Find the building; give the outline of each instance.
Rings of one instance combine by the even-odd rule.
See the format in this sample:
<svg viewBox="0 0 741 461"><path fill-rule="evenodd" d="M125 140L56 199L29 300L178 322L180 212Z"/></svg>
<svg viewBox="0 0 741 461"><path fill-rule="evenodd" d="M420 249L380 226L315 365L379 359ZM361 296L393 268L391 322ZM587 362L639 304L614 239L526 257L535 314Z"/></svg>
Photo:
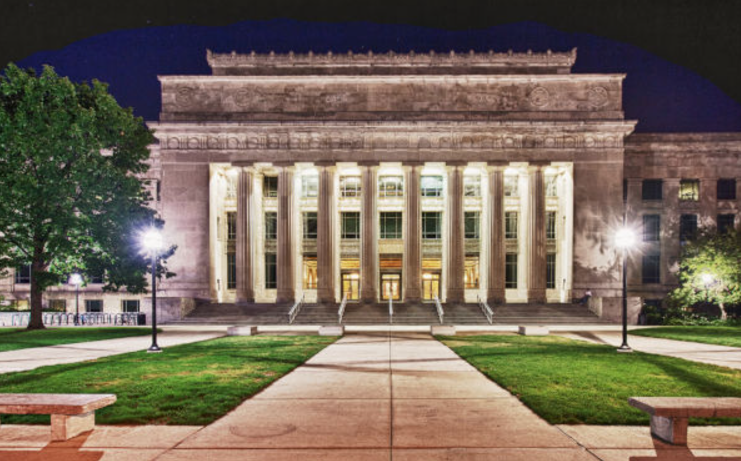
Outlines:
<svg viewBox="0 0 741 461"><path fill-rule="evenodd" d="M273 303L284 307L299 299L318 303L400 301L412 303L438 300L449 305L486 299L490 303L569 303L589 289L593 292L592 309L605 319L617 320L621 307L621 258L613 243L614 232L625 222L640 228L641 248L630 255L628 282L633 321L641 308L637 298L659 299L676 284L676 263L682 243L698 225L734 226L736 222L741 134L632 134L637 121L625 119L622 107L622 74L572 74L577 51L543 53L347 54L206 54L213 75L161 76L162 110L159 121L151 124L160 143L152 147L152 177L168 240L179 247L169 266L178 276L163 283L161 292L166 318L179 318L201 300L216 303ZM22 299L29 292L20 275L0 289ZM103 309L120 311L128 297L116 293ZM49 293L49 299L69 298L69 290L63 288ZM96 296L93 284L85 297Z"/></svg>

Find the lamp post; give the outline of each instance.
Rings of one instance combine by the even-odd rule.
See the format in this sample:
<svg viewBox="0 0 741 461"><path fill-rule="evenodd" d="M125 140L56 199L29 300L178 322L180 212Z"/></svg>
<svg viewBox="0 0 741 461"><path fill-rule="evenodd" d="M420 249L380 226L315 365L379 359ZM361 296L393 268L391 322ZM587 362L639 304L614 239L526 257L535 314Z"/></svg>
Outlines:
<svg viewBox="0 0 741 461"><path fill-rule="evenodd" d="M152 344L146 352L153 353L157 353L162 351L157 342L157 322L156 299L156 274L157 260L163 244L162 240L162 236L158 229L153 227L142 233L142 247L147 252L151 259L151 288L152 298L151 302L152 308Z"/></svg>
<svg viewBox="0 0 741 461"><path fill-rule="evenodd" d="M69 284L75 285L76 293L76 299L74 323L75 327L79 325L79 288L83 281L81 274L77 273L72 273L69 279Z"/></svg>
<svg viewBox="0 0 741 461"><path fill-rule="evenodd" d="M622 343L616 352L632 352L632 349L629 347L627 337L627 255L628 249L634 245L635 241L635 234L631 229L624 227L616 232L615 239L615 243L617 247L622 249Z"/></svg>

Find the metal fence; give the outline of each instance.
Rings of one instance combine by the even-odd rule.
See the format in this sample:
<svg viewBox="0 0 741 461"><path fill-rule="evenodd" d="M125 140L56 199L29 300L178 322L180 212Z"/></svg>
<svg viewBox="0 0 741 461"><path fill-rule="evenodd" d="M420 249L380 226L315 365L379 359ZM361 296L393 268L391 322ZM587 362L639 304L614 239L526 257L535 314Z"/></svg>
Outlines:
<svg viewBox="0 0 741 461"><path fill-rule="evenodd" d="M78 324L82 326L89 325L138 325L138 313L86 313L79 314L79 320ZM43 323L50 326L75 325L75 313L42 313L42 319ZM11 315L11 326L24 326L28 325L30 317L30 313L19 313Z"/></svg>

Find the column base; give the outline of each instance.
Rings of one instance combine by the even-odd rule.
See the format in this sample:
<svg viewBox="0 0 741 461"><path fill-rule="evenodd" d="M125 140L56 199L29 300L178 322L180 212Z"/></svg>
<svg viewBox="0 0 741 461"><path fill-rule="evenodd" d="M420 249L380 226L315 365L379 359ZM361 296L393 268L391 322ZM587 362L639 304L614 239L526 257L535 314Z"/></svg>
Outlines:
<svg viewBox="0 0 741 461"><path fill-rule="evenodd" d="M333 289L322 289L320 288L317 292L317 302L323 304L332 303L336 303L335 293Z"/></svg>
<svg viewBox="0 0 741 461"><path fill-rule="evenodd" d="M284 292L278 292L276 298L276 303L279 304L291 304L295 302L295 292L293 291L286 291Z"/></svg>
<svg viewBox="0 0 741 461"><path fill-rule="evenodd" d="M506 300L505 296L505 292L502 288L502 290L492 290L487 293L487 302L490 306L495 305L504 304Z"/></svg>
<svg viewBox="0 0 741 461"><path fill-rule="evenodd" d="M545 290L528 290L528 302L531 303L542 303L542 304L546 303L546 295Z"/></svg>
<svg viewBox="0 0 741 461"><path fill-rule="evenodd" d="M465 299L464 293L464 289L460 288L461 289L455 288L448 288L447 292L446 303L463 303Z"/></svg>
<svg viewBox="0 0 741 461"><path fill-rule="evenodd" d="M236 305L248 305L256 303L253 297L251 298L237 298L237 300L235 302Z"/></svg>

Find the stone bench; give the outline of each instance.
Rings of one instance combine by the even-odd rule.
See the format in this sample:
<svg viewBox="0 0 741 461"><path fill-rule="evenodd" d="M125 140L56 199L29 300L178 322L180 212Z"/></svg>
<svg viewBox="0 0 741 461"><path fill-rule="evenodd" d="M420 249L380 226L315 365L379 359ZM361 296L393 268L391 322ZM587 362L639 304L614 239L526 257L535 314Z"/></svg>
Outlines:
<svg viewBox="0 0 741 461"><path fill-rule="evenodd" d="M64 441L93 429L95 424L95 410L113 404L116 400L116 394L0 394L0 414L51 414L51 437L53 441Z"/></svg>
<svg viewBox="0 0 741 461"><path fill-rule="evenodd" d="M671 444L686 446L687 440L688 418L692 417L705 418L718 418L741 417L741 398L727 398L661 397L633 397L628 400L630 405L651 415L650 427L652 436Z"/></svg>

